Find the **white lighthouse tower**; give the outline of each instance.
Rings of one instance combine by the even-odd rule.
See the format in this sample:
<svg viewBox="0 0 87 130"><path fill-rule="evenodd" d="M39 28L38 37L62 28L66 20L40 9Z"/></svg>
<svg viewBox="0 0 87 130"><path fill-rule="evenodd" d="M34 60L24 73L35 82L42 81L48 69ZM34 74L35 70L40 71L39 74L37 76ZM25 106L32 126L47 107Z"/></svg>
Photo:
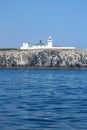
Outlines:
<svg viewBox="0 0 87 130"><path fill-rule="evenodd" d="M50 48L54 45L52 45L52 41L53 41L51 37L49 35L47 42L48 40L48 48Z"/></svg>

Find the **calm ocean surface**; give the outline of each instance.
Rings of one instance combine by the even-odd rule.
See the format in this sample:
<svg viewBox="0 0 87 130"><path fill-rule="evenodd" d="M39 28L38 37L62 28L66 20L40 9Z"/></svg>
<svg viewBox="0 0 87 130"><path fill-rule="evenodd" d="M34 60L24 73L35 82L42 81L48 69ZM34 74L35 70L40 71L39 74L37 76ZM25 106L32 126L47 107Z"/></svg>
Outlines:
<svg viewBox="0 0 87 130"><path fill-rule="evenodd" d="M59 70L11 70L1 69L0 72L0 130L87 130L87 71L83 71Z"/></svg>

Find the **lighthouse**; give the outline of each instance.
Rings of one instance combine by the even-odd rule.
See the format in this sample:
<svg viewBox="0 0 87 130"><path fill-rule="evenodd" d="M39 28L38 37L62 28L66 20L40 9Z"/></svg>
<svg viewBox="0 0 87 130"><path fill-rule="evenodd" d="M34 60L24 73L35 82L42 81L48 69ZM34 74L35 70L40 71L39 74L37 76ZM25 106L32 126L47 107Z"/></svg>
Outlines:
<svg viewBox="0 0 87 130"><path fill-rule="evenodd" d="M51 48L52 46L52 41L53 41L51 37L49 35L47 42L48 40L48 47Z"/></svg>

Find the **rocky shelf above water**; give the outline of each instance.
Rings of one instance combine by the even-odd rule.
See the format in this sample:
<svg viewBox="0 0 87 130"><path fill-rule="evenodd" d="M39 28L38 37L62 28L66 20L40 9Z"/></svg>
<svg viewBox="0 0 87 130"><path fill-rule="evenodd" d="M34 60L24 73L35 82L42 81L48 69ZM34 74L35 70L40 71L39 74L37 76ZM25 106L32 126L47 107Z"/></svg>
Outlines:
<svg viewBox="0 0 87 130"><path fill-rule="evenodd" d="M22 68L39 69L87 69L87 51L77 50L65 50L67 49L63 50L55 49L56 50L52 49L46 49L30 50L9 50L11 49L7 50L6 49L4 50L0 50L0 68Z"/></svg>

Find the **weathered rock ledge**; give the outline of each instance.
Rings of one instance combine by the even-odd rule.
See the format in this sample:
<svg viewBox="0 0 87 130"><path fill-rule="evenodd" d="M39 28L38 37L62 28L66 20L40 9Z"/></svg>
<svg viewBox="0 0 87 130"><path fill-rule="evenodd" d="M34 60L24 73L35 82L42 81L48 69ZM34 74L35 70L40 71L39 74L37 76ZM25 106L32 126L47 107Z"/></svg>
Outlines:
<svg viewBox="0 0 87 130"><path fill-rule="evenodd" d="M87 51L75 50L67 50L51 49L40 49L36 50L0 50L0 68L20 68L37 69L87 69Z"/></svg>

